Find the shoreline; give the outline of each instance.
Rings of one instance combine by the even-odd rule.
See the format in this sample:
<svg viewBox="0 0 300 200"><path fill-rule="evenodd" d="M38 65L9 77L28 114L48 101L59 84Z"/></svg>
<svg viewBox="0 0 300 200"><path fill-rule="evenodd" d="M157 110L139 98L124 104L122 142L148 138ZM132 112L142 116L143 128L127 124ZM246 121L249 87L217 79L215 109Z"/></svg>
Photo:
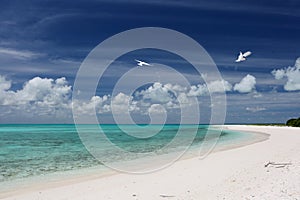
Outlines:
<svg viewBox="0 0 300 200"><path fill-rule="evenodd" d="M67 171L59 171L49 174L30 177L8 181L3 182L4 187L0 191L0 199L3 198L24 193L25 192L41 190L48 188L54 188L59 187L64 185L75 184L80 182L103 178L104 177L108 177L125 172L116 171L104 165L99 165L99 166ZM207 154L238 148L267 140L269 136L268 134L257 132L253 132L242 131L248 135L252 135L250 139L249 138L241 140L240 138L231 140L229 140L230 144L220 144L222 145L215 144L211 152ZM161 167L161 169L154 170L153 172L144 172L147 173L154 173L158 170L163 170L174 164L174 162L179 162L183 160L191 159L200 156L200 148L203 146L201 145L190 148L184 152L184 154L175 159L171 164ZM143 158L129 161L130 165L129 166L134 164L142 167L143 166L152 166L149 162L158 162L172 156L178 153L168 153L166 154L158 155L154 157L145 158L144 161L148 164L143 164ZM231 131L227 128L223 127L223 131ZM220 129L218 126L214 127L213 125L212 129ZM11 188L13 184L17 191ZM127 162L121 161L122 162L126 163Z"/></svg>
<svg viewBox="0 0 300 200"><path fill-rule="evenodd" d="M60 199L60 197L51 196L54 195L56 190L62 191L66 188L66 192L75 186L82 185L92 187L96 187L92 182L97 182L98 184L103 186L104 182L108 180L112 183L111 187L112 187L113 183L118 186L122 186L124 185L117 180L121 177L125 177L125 179L138 179L142 182L141 177L148 179L152 179L158 175L155 174L165 174L169 171L171 171L183 165L184 165L187 171L189 167L188 163L193 163L201 168L201 164L210 162L206 160L215 160L210 157L220 156L220 154L228 154L225 152L240 151L242 149L246 149L254 145L260 145L270 140L265 139L253 142L249 144L241 144L237 146L216 150L210 155L206 158L200 161L195 155L185 156L183 157L171 166L168 167L159 171L147 174L138 175L130 174L124 174L112 171L108 174L82 174L82 176L72 177L69 179L61 181L49 183L45 183L37 187L32 187L22 188L24 189L12 192L2 193L0 198L8 197L8 199L30 199L33 195L37 196L41 196L41 199ZM262 134L258 132L263 132L264 134L267 132L261 131L256 131L252 129L277 129L282 127L273 127L241 125L225 125L226 129L231 130L247 131L252 133L257 132L260 134ZM85 189L79 189L77 192L77 190L74 192L84 193ZM50 194L52 195L43 197L44 192L52 193ZM284 127L281 129L288 129L292 130L293 128ZM88 197L88 199L93 199L93 195ZM135 196L129 196L128 199L131 199ZM102 191L106 194L106 190ZM114 189L111 188L107 191ZM295 129L300 130L300 129L294 128ZM210 164L214 166L211 162ZM274 134L270 134L271 136ZM121 197L124 199L122 195ZM159 199L159 197L155 196Z"/></svg>

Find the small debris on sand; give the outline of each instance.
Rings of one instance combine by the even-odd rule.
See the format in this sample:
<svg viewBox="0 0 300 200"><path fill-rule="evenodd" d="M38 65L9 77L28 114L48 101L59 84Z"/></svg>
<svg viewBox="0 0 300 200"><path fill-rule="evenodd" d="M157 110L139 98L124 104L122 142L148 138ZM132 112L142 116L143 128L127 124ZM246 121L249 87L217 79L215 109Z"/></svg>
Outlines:
<svg viewBox="0 0 300 200"><path fill-rule="evenodd" d="M176 197L173 195L167 195L161 194L160 197L165 198L172 197Z"/></svg>

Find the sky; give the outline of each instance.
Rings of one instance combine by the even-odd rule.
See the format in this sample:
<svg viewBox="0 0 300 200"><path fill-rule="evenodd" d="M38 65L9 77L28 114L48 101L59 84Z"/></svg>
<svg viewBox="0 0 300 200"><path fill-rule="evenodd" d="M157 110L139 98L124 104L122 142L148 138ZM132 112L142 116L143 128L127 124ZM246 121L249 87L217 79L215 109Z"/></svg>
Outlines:
<svg viewBox="0 0 300 200"><path fill-rule="evenodd" d="M62 0L30 0L26 1L0 0L0 123L73 123L72 106L77 114L88 117L92 112L96 112L98 119L101 123L115 123L111 105L116 105L117 115L121 115L128 109L135 123L148 123L152 116L159 116L167 112L167 123L180 123L182 103L190 108L199 107L201 118L200 123L209 123L211 116L211 109L215 106L210 98L213 94L218 98L225 90L226 100L226 114L225 123L284 123L290 118L300 117L300 40L300 2L296 0L247 0L243 1L231 0L227 1L219 0L194 0L162 1L156 0L140 1L76 0L72 1ZM188 61L172 52L155 49L141 49L126 53L114 60L100 79L95 93L84 100L72 101L75 78L82 63L92 50L103 41L121 32L140 27L158 27L172 29L188 36L200 44L214 61L223 80L205 82L205 74L199 74ZM114 87L123 74L133 69L137 69L133 78L122 86L123 90L113 95ZM158 64L168 66L183 75L191 84L186 86L176 80L171 71ZM134 59L144 60L150 63L158 63L151 69L138 69ZM236 63L235 60L240 51L249 51L254 53L244 62ZM151 84L135 85L140 79L155 78ZM200 103L195 106L195 97ZM135 87L134 91L128 92L131 87ZM87 86L90 80L86 78Z"/></svg>

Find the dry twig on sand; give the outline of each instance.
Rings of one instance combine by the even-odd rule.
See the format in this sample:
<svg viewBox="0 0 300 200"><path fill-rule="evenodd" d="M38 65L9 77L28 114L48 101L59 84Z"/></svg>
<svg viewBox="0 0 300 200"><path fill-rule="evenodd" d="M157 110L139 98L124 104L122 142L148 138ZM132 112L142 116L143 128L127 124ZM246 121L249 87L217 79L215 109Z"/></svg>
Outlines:
<svg viewBox="0 0 300 200"><path fill-rule="evenodd" d="M276 168L279 168L284 167L288 165L292 165L292 163L288 162L290 163L279 163L271 162L269 161L268 163L264 165L264 167L268 167L270 165L276 166Z"/></svg>

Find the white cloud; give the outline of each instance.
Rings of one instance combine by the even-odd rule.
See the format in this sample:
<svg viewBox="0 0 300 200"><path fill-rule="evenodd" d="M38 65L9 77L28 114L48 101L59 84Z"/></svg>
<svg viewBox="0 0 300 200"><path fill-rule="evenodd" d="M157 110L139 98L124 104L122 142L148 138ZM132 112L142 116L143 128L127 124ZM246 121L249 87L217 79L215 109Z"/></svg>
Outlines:
<svg viewBox="0 0 300 200"><path fill-rule="evenodd" d="M14 57L12 58L20 59L24 60L23 59L27 60L25 59L31 59L39 57L43 55L44 54L37 53L30 51L12 49L0 47L0 54L8 55Z"/></svg>
<svg viewBox="0 0 300 200"><path fill-rule="evenodd" d="M74 65L78 65L78 66L82 63L80 62L75 60L69 59L64 59L60 58L58 59L50 59L50 61L56 64L67 64L67 65L69 64Z"/></svg>
<svg viewBox="0 0 300 200"><path fill-rule="evenodd" d="M266 110L266 108L262 107L246 107L246 110L252 112L257 112Z"/></svg>
<svg viewBox="0 0 300 200"><path fill-rule="evenodd" d="M148 88L141 91L135 92L134 96L139 99L137 104L142 107L146 107L150 108L153 104L158 104L162 106L167 110L174 109L178 109L184 106L190 106L195 103L193 98L206 95L209 95L208 87L211 93L217 93L224 92L232 90L232 85L228 82L224 80L218 80L216 81L212 81L207 84L203 84L193 85L189 87L182 86L177 84L162 84L157 82ZM146 114L149 112L142 112Z"/></svg>
<svg viewBox="0 0 300 200"><path fill-rule="evenodd" d="M9 81L3 81L3 76L0 81L0 86L3 90L1 92L0 104L10 108L10 109L21 110L28 112L36 113L37 115L42 114L49 113L49 114L57 111L57 109L70 109L70 104L71 86L69 86L65 78L60 78L55 80L51 79L36 77L32 79L25 83L22 89L17 91L9 90L11 85Z"/></svg>
<svg viewBox="0 0 300 200"><path fill-rule="evenodd" d="M6 78L0 75L0 92L3 91L10 89L11 85L11 81L6 80Z"/></svg>
<svg viewBox="0 0 300 200"><path fill-rule="evenodd" d="M143 107L149 107L149 108L154 105L160 105L164 107L166 109L177 109L181 107L179 106L184 106L192 104L191 103L190 99L191 97L187 95L189 90L187 89L189 88L176 84L174 85L169 83L164 85L160 83L156 82L151 86L144 90L135 93L135 97L139 98L141 100L137 103ZM149 112L143 112L146 114Z"/></svg>
<svg viewBox="0 0 300 200"><path fill-rule="evenodd" d="M135 101L133 101L133 97L125 94L124 93L120 93L113 97L112 101L112 105L114 109L115 113L121 114L128 111L131 112L138 111L141 109L137 106L137 102Z"/></svg>
<svg viewBox="0 0 300 200"><path fill-rule="evenodd" d="M110 105L108 105L110 96L106 95L102 96L104 97L97 96L93 96L88 102L78 101L74 101L73 104L73 109L75 109L75 114L87 114L87 115L91 114L95 112L100 114L101 113L105 113L110 111Z"/></svg>
<svg viewBox="0 0 300 200"><path fill-rule="evenodd" d="M186 92L187 90L187 88L177 84L174 85L170 84L165 84L164 87L168 89L169 90L170 90L176 94L180 92Z"/></svg>
<svg viewBox="0 0 300 200"><path fill-rule="evenodd" d="M283 69L279 69L277 70L273 70L272 73L274 75L275 79L279 80L284 78L285 74L285 70Z"/></svg>
<svg viewBox="0 0 300 200"><path fill-rule="evenodd" d="M282 69L273 70L272 73L277 80L283 79L286 78L287 80L287 81L284 86L284 89L287 91L293 91L300 90L300 56L296 61L294 66L292 68L292 66Z"/></svg>
<svg viewBox="0 0 300 200"><path fill-rule="evenodd" d="M58 106L64 104L68 104L68 102L70 98L71 90L71 86L69 86L65 78L60 78L55 80L46 78L35 77L26 83L25 84L22 90L17 91L15 94L15 100L19 101L15 103L21 104L22 103L27 103L31 101L35 102L39 102L46 105L53 106Z"/></svg>
<svg viewBox="0 0 300 200"><path fill-rule="evenodd" d="M227 92L232 91L232 86L228 81L222 80L215 80L217 81L212 81L206 84L200 84L191 86L191 87L187 95L190 96L200 96L207 95L210 93L216 93Z"/></svg>
<svg viewBox="0 0 300 200"><path fill-rule="evenodd" d="M153 104L149 107L148 111L149 113L156 114L161 114L165 113L165 110L163 106L159 104Z"/></svg>
<svg viewBox="0 0 300 200"><path fill-rule="evenodd" d="M177 97L178 101L182 104L189 104L190 102L189 98L186 93L179 93Z"/></svg>
<svg viewBox="0 0 300 200"><path fill-rule="evenodd" d="M233 89L235 90L233 91L237 91L241 93L249 93L255 90L256 80L257 79L253 76L248 74L248 75L243 78L240 82L235 84Z"/></svg>
<svg viewBox="0 0 300 200"><path fill-rule="evenodd" d="M217 80L215 81L209 82L207 85L209 89L210 93L214 93L227 92L232 90L232 86L228 81L222 80Z"/></svg>
<svg viewBox="0 0 300 200"><path fill-rule="evenodd" d="M117 95L112 98L108 95L105 95L101 97L99 96L93 96L90 100L86 102L80 101L73 102L73 109L76 109L76 114L84 114L88 115L94 113L95 111L98 115L99 114L107 113L112 111L112 106L115 114L123 114L128 112L135 112L140 110L140 109L137 104L138 102L134 101L132 96L127 95L123 93L118 93Z"/></svg>
<svg viewBox="0 0 300 200"><path fill-rule="evenodd" d="M7 80L6 79L6 78L0 75L0 105L3 104L5 104L8 96L9 93L11 93L6 90L9 90L11 87L11 81Z"/></svg>
<svg viewBox="0 0 300 200"><path fill-rule="evenodd" d="M149 101L152 103L163 104L168 102L172 100L172 96L170 92L171 90L169 89L173 86L170 84L167 85L169 86L162 85L161 83L155 82L154 84L145 90L140 91L135 93L136 96L142 96L143 100L145 101Z"/></svg>
<svg viewBox="0 0 300 200"><path fill-rule="evenodd" d="M208 94L208 90L206 85L202 84L197 84L199 85L192 85L187 95L190 96L194 97L199 96L206 95Z"/></svg>
<svg viewBox="0 0 300 200"><path fill-rule="evenodd" d="M262 98L263 97L262 93L254 92L253 95L254 98Z"/></svg>

